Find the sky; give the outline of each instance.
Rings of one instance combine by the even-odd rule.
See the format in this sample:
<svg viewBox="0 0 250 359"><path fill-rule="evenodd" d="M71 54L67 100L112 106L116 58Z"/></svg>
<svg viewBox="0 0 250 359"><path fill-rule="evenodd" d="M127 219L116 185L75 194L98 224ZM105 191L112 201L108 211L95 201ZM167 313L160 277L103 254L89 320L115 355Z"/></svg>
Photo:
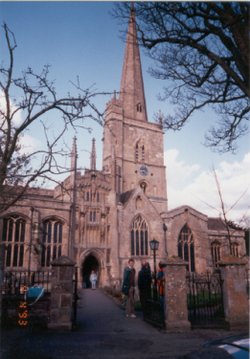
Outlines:
<svg viewBox="0 0 250 359"><path fill-rule="evenodd" d="M58 94L65 94L73 88L72 83L80 82L82 89L90 88L97 92L108 92L119 91L125 45L121 35L125 27L119 21L110 14L116 2L59 2L6 2L0 1L0 23L6 22L9 28L13 31L18 46L15 51L15 75L20 75L22 71L28 67L32 67L34 71L40 72L44 65L50 65L49 79L54 80ZM164 136L165 163L167 168L167 186L169 209L184 205L188 205L209 216L216 217L220 215L221 208L213 171L213 167L217 174L225 204L228 211L228 218L239 223L243 217L250 217L250 140L249 134L239 141L237 153L218 154L203 145L205 132L217 119L212 110L198 112L182 130L177 132L167 131ZM89 122L85 125L93 127L92 133L83 129L74 133L71 129L66 133L66 146L70 149L72 145L73 135L77 136L78 160L78 165L81 170L90 165L89 154L92 138L96 137L97 157L97 168L101 170L102 156L102 126ZM162 87L167 83L152 78L148 72L151 61L141 48L141 57L148 114L149 120L153 122L154 114L160 110L164 113L172 110L157 98L162 91ZM23 142L31 148L38 148L44 144L41 136L40 123L36 123L26 134ZM96 99L96 105L103 111L111 96L101 96ZM54 115L46 120L50 121L53 132L59 121L58 116ZM1 27L0 53L4 54L6 50L3 43L3 32ZM0 55L1 65L5 56ZM69 163L70 159L65 157L65 163Z"/></svg>

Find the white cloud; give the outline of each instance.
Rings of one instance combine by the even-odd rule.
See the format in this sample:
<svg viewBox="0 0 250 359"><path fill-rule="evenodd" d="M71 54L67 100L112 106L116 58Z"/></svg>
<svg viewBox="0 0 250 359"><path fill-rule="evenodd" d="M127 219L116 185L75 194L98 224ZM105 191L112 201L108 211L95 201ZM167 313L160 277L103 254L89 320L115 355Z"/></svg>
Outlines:
<svg viewBox="0 0 250 359"><path fill-rule="evenodd" d="M41 141L30 135L26 134L24 132L19 135L19 143L21 146L20 152L23 154L31 154L41 148ZM17 111L13 117L12 122L12 127L13 131L15 130L15 126L18 127L23 123L22 112L23 111ZM0 111L4 113L6 112L6 100L5 96L1 90L0 93ZM7 123L4 123L4 117L0 116L0 126L3 130L7 128ZM11 110L12 113L17 110L17 108L13 102L14 101L10 100L10 104Z"/></svg>
<svg viewBox="0 0 250 359"><path fill-rule="evenodd" d="M169 207L171 209L182 205L189 205L209 216L219 216L221 209L220 201L213 171L201 169L198 165L194 164L190 165L179 159L179 152L175 149L171 149L165 153L166 163L168 164L167 169ZM250 153L247 153L241 161L228 162L224 161L220 162L215 169L222 194L225 206L228 211L228 219L239 221L243 216L250 215L249 207L250 199Z"/></svg>
<svg viewBox="0 0 250 359"><path fill-rule="evenodd" d="M13 119L13 125L16 126L20 126L23 121L22 117L22 113L21 111L17 111L14 116ZM6 111L6 98L2 91L0 91L0 109L4 114ZM13 112L17 110L17 108L14 104L13 101L10 101L10 103L11 111ZM3 119L1 116L1 121L2 123Z"/></svg>
<svg viewBox="0 0 250 359"><path fill-rule="evenodd" d="M175 149L170 149L164 153L165 164L167 167L167 177L170 182L174 184L172 185L177 188L185 184L187 180L188 179L189 179L194 175L199 172L200 168L201 167L197 164L189 165L191 164L186 164L182 161L178 159L179 154L179 150Z"/></svg>
<svg viewBox="0 0 250 359"><path fill-rule="evenodd" d="M31 154L41 148L41 142L37 139L34 137L27 134L24 134L24 135L20 137L21 153Z"/></svg>

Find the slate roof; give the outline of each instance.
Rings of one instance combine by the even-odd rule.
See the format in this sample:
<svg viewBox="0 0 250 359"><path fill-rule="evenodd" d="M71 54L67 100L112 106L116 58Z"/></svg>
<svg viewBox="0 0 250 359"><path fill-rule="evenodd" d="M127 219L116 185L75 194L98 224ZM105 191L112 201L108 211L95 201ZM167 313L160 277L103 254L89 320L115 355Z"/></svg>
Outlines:
<svg viewBox="0 0 250 359"><path fill-rule="evenodd" d="M220 218L208 218L208 229L211 230L226 230L226 227L222 219Z"/></svg>
<svg viewBox="0 0 250 359"><path fill-rule="evenodd" d="M123 204L125 204L129 199L134 191L135 190L130 190L121 194L120 195L119 201Z"/></svg>

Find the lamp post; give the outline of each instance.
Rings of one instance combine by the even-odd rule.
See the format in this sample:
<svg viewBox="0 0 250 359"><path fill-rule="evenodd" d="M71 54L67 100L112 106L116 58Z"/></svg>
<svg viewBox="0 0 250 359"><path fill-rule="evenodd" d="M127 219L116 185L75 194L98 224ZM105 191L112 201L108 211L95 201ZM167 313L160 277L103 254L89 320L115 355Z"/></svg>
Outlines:
<svg viewBox="0 0 250 359"><path fill-rule="evenodd" d="M154 275L153 292L153 299L156 300L157 300L157 294L156 277L156 251L158 250L159 246L159 241L158 241L154 239L150 241L150 247L153 252L154 268Z"/></svg>

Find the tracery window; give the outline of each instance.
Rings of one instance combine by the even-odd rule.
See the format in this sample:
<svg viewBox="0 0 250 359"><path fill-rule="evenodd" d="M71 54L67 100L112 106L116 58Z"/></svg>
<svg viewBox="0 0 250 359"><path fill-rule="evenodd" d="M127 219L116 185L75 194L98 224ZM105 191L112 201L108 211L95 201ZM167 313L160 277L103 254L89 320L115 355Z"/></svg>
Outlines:
<svg viewBox="0 0 250 359"><path fill-rule="evenodd" d="M218 241L214 241L211 245L211 252L213 265L214 267L218 267L218 262L220 261L221 257L221 246L219 242Z"/></svg>
<svg viewBox="0 0 250 359"><path fill-rule="evenodd" d="M239 247L238 243L232 243L231 246L231 254L236 257L239 257Z"/></svg>
<svg viewBox="0 0 250 359"><path fill-rule="evenodd" d="M178 256L188 263L188 271L193 272L195 271L194 249L194 244L192 232L186 223L182 229L179 235L178 240Z"/></svg>
<svg viewBox="0 0 250 359"><path fill-rule="evenodd" d="M134 220L131 226L131 255L134 256L134 255L139 256L148 255L148 226L145 220L146 219L143 219L141 215L138 215Z"/></svg>
<svg viewBox="0 0 250 359"><path fill-rule="evenodd" d="M3 219L3 235L2 240L5 245L6 250L5 253L5 264L4 262L5 267L22 267L24 262L24 253L25 233L26 223L24 219L17 215L13 215L13 216Z"/></svg>
<svg viewBox="0 0 250 359"><path fill-rule="evenodd" d="M52 218L43 222L43 233L42 244L41 261L41 266L46 267L50 266L51 262L62 255L62 245L63 227L63 223L56 219Z"/></svg>
<svg viewBox="0 0 250 359"><path fill-rule="evenodd" d="M87 202L100 202L100 194L99 192L94 190L95 191L86 191L84 195L84 200Z"/></svg>
<svg viewBox="0 0 250 359"><path fill-rule="evenodd" d="M89 213L89 221L92 222L96 222L97 220L97 214L95 210L91 210Z"/></svg>

